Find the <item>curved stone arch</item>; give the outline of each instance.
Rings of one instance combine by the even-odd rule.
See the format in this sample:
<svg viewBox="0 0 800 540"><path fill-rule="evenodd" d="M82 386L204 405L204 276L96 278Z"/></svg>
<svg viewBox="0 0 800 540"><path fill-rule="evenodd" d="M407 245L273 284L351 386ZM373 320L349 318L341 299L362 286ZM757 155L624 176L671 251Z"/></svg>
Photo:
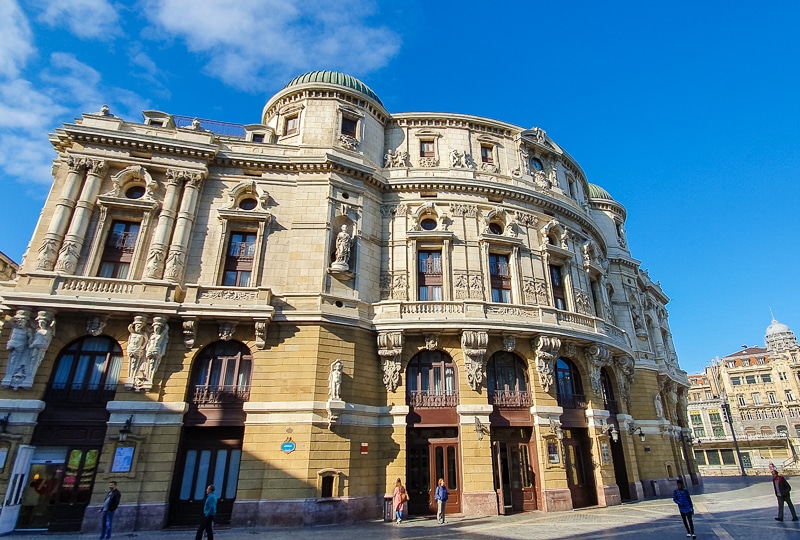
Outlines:
<svg viewBox="0 0 800 540"><path fill-rule="evenodd" d="M266 212L269 198L269 193L265 190L254 180L246 180L227 190L228 202L228 206L223 209L232 210L238 209L239 202L249 197L257 200L257 206L252 210Z"/></svg>
<svg viewBox="0 0 800 540"><path fill-rule="evenodd" d="M140 165L131 165L111 177L114 188L105 195L116 197L122 197L124 191L132 187L139 186L144 187L146 192L145 197L150 199L154 199L154 193L158 186L158 182L154 180L146 168Z"/></svg>
<svg viewBox="0 0 800 540"><path fill-rule="evenodd" d="M505 209L498 207L496 207L485 214L483 219L484 223L484 232L491 232L490 227L493 222L500 226L502 232L498 234L504 234L508 226L513 220Z"/></svg>
<svg viewBox="0 0 800 540"><path fill-rule="evenodd" d="M417 350L406 363L403 371L404 375L406 391L406 400L411 399L410 393L412 388L412 384L409 380L411 369L415 361L428 362L434 363L442 361L445 365L453 364L453 375L452 388L454 392L452 394L447 392L447 376L443 375L442 382L445 393L440 395L455 395L457 398L461 393L459 372L458 365L453 356L444 350L438 348L433 350L430 350L423 347ZM417 388L417 390L422 390L422 388Z"/></svg>
<svg viewBox="0 0 800 540"><path fill-rule="evenodd" d="M441 219L443 215L437 207L436 203L430 201L422 204L418 207L410 214L411 220L411 230L418 231L423 230L421 224L424 219L428 218L436 221L436 230L442 226Z"/></svg>
<svg viewBox="0 0 800 540"><path fill-rule="evenodd" d="M554 383L557 393L558 385L558 365L560 361L565 360L572 364L578 376L580 385L583 395L586 395L587 391L587 383L591 389L591 382L588 371L583 361L575 356L564 354L560 354L555 362L555 375L556 377Z"/></svg>
<svg viewBox="0 0 800 540"><path fill-rule="evenodd" d="M211 385L209 376L215 370L215 364L210 361L207 368L201 364L208 358L227 358L226 362L239 355L239 361L236 366L236 380L240 380L240 375L245 374L246 385L248 392L252 376L254 360L254 353L250 346L243 342L235 339L225 340L220 339L210 343L197 351L191 359L187 389L187 402L192 403L197 401L198 388L202 386L207 387L202 391L206 394L224 391L210 387L215 386L220 388L224 385L221 377L219 385ZM225 371L227 364L225 362L216 364L222 375ZM200 370L205 370L204 375ZM232 392L238 392L235 388Z"/></svg>
<svg viewBox="0 0 800 540"><path fill-rule="evenodd" d="M542 246L549 244L554 245L563 249L567 249L567 229L556 219L552 219L540 229L540 238Z"/></svg>

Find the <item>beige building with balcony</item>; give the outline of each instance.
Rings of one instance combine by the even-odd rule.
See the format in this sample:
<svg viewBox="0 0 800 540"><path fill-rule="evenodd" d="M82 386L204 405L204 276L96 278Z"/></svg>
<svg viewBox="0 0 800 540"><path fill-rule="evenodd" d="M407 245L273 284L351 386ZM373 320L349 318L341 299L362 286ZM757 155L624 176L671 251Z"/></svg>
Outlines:
<svg viewBox="0 0 800 540"><path fill-rule="evenodd" d="M3 282L0 295L8 320L0 346L5 373L0 392L2 484L8 503L0 516L0 533L15 529L94 530L108 480L117 480L125 497L115 519L119 531L181 526L196 522L206 484L214 483L220 496L219 520L235 526L334 522L379 517L398 477L410 490L409 514L434 513L433 487L443 477L451 493L447 511L472 516L613 504L663 493L677 475L700 481L686 445L688 380L674 354L664 292L631 255L625 236L626 209L603 189L588 182L578 163L540 128L527 129L479 116L439 113L390 113L370 88L344 73L314 72L293 79L265 105L259 123L244 126L144 111L144 123L125 122L105 109L58 128L50 138L56 152L53 187L17 277Z"/></svg>
<svg viewBox="0 0 800 540"><path fill-rule="evenodd" d="M769 464L791 470L798 469L798 459L800 428L800 348L793 332L785 325L773 320L765 334L766 347L744 347L739 351L714 360L703 374L689 376L690 383L688 413L694 439L693 447L700 472L705 475L732 474L769 474ZM730 406L730 421L726 421L725 406Z"/></svg>

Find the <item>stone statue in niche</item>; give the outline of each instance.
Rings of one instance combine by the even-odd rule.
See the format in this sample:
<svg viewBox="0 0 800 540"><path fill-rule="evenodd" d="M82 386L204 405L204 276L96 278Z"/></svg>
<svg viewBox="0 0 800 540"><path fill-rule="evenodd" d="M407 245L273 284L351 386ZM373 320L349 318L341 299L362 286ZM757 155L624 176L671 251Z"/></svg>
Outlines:
<svg viewBox="0 0 800 540"><path fill-rule="evenodd" d="M342 376L344 364L340 359L336 359L330 366L328 394L331 400L340 400Z"/></svg>
<svg viewBox="0 0 800 540"><path fill-rule="evenodd" d="M336 246L335 259L331 266L331 270L341 272L347 272L349 269L348 261L350 256L352 237L347 231L347 225L343 224L340 231L337 236L336 241Z"/></svg>
<svg viewBox="0 0 800 540"><path fill-rule="evenodd" d="M23 371L16 373L12 376L12 386L16 388L18 386L31 387L33 381L33 377L42 361L54 336L55 330L55 320L48 311L39 311L36 320L36 326L30 344L30 358L29 365L23 365Z"/></svg>
<svg viewBox="0 0 800 540"><path fill-rule="evenodd" d="M30 326L30 314L28 310L22 309L17 311L9 323L12 329L7 346L9 353L9 357L6 375L2 382L2 386L12 386L13 379L16 373L28 363L31 354L30 345L33 335L33 330Z"/></svg>
<svg viewBox="0 0 800 540"><path fill-rule="evenodd" d="M666 417L664 417L664 409L662 399L660 394L657 394L654 399L654 404L656 411L657 417L662 419Z"/></svg>

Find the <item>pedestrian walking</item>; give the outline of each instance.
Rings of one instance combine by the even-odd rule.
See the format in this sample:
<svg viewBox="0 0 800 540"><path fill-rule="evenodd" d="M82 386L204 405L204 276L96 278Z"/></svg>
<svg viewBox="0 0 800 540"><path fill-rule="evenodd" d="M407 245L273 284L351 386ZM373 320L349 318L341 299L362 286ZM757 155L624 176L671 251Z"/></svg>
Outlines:
<svg viewBox="0 0 800 540"><path fill-rule="evenodd" d="M682 520L687 532L686 537L696 538L693 522L693 504L689 492L685 488L682 480L678 479L676 483L677 487L673 493L673 500L678 506Z"/></svg>
<svg viewBox="0 0 800 540"><path fill-rule="evenodd" d="M449 494L443 478L440 478L435 491L435 499L437 502L437 522L441 524L445 524L445 510L446 502L448 499Z"/></svg>
<svg viewBox="0 0 800 540"><path fill-rule="evenodd" d="M783 476L779 474L777 470L773 469L772 472L772 479L774 491L777 498L778 506L778 517L775 518L776 521L783 521L784 511L784 502L787 504L792 515L792 521L798 521L798 517L790 497L791 486L789 484Z"/></svg>
<svg viewBox="0 0 800 540"><path fill-rule="evenodd" d="M208 540L213 540L213 523L217 509L217 496L215 493L215 485L209 485L206 490L206 496L203 508L203 519L197 532L195 540L202 540L204 530L206 532Z"/></svg>
<svg viewBox="0 0 800 540"><path fill-rule="evenodd" d="M108 488L109 490L104 500L103 506L98 512L102 514L101 531L100 540L110 539L111 537L114 513L118 507L121 499L121 494L117 488L117 481L110 481Z"/></svg>
<svg viewBox="0 0 800 540"><path fill-rule="evenodd" d="M406 504L409 499L407 492L404 486L403 486L400 478L398 478L393 493L393 506L395 510L396 520L397 524L401 523Z"/></svg>

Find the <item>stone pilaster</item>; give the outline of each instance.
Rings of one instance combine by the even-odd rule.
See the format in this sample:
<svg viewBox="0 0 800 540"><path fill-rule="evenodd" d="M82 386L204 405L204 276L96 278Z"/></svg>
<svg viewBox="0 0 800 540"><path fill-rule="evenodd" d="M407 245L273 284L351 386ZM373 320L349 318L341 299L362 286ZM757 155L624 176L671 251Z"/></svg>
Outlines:
<svg viewBox="0 0 800 540"><path fill-rule="evenodd" d="M150 248L148 252L148 256L144 274L144 278L159 279L163 276L167 247L175 220L179 199L178 195L180 186L187 172L169 169L166 174L166 192L162 209L160 213Z"/></svg>
<svg viewBox="0 0 800 540"><path fill-rule="evenodd" d="M200 191L205 175L198 172L187 172L183 195L175 226L172 242L167 257L164 278L172 282L182 282L186 263L186 254L195 216L196 207Z"/></svg>
<svg viewBox="0 0 800 540"><path fill-rule="evenodd" d="M69 225L69 220L76 203L83 181L83 174L86 164L86 160L69 156L67 162L69 171L60 196L56 204L53 215L49 223L47 232L44 240L38 251L37 270L53 270L61 244L66 230Z"/></svg>

